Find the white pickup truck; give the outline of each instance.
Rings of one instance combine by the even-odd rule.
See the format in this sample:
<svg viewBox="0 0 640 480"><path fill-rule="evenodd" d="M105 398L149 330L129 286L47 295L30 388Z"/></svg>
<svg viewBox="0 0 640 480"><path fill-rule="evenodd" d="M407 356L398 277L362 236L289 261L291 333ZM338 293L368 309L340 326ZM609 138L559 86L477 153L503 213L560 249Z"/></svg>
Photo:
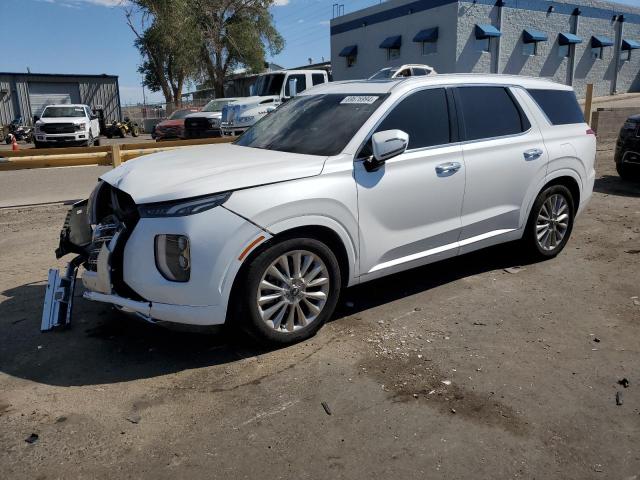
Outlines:
<svg viewBox="0 0 640 480"><path fill-rule="evenodd" d="M35 148L57 145L68 145L91 146L100 144L99 136L100 130L98 117L89 106L80 104L66 104L62 105L49 105L45 107L40 117L36 117L34 140Z"/></svg>
<svg viewBox="0 0 640 480"><path fill-rule="evenodd" d="M223 135L228 136L240 135L259 120L274 110L283 102L303 91L313 86L330 82L326 70L289 70L272 72L260 75L256 83L252 88L252 96L237 99L231 104L225 106L222 111L221 131Z"/></svg>

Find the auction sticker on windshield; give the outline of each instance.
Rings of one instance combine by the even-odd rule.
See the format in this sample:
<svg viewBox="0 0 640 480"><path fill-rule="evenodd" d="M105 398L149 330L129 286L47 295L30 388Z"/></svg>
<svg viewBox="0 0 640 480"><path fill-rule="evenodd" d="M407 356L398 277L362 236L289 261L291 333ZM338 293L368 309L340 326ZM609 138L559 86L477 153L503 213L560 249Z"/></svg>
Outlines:
<svg viewBox="0 0 640 480"><path fill-rule="evenodd" d="M380 96L347 96L339 103L344 104L373 104Z"/></svg>

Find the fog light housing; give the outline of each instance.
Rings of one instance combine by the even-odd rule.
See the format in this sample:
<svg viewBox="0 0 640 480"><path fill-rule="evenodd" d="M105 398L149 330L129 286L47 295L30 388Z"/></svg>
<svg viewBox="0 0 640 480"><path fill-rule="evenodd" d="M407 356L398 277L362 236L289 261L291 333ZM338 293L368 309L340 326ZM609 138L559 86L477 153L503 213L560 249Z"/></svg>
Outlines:
<svg viewBox="0 0 640 480"><path fill-rule="evenodd" d="M182 235L163 234L155 236L155 259L156 267L165 279L175 282L187 282L190 277L190 271L191 263L189 237Z"/></svg>

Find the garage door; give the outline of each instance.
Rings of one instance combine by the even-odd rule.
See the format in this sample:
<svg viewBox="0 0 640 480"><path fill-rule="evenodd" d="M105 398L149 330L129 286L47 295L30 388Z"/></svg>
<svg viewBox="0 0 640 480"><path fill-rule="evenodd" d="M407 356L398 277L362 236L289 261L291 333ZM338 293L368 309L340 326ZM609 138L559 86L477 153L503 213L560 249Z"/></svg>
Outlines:
<svg viewBox="0 0 640 480"><path fill-rule="evenodd" d="M29 99L32 115L41 115L42 111L47 105L58 104L80 103L79 85L75 83L41 82L29 82Z"/></svg>

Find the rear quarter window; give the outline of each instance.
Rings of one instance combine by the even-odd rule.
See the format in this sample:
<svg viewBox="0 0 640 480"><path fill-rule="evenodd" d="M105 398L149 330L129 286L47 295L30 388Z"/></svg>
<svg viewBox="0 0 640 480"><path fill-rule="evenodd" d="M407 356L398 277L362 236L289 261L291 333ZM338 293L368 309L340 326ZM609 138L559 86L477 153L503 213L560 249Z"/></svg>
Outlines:
<svg viewBox="0 0 640 480"><path fill-rule="evenodd" d="M585 122L584 115L580 107L573 91L537 89L529 89L528 91L538 105L543 111L549 120L554 125L558 125L577 124Z"/></svg>

